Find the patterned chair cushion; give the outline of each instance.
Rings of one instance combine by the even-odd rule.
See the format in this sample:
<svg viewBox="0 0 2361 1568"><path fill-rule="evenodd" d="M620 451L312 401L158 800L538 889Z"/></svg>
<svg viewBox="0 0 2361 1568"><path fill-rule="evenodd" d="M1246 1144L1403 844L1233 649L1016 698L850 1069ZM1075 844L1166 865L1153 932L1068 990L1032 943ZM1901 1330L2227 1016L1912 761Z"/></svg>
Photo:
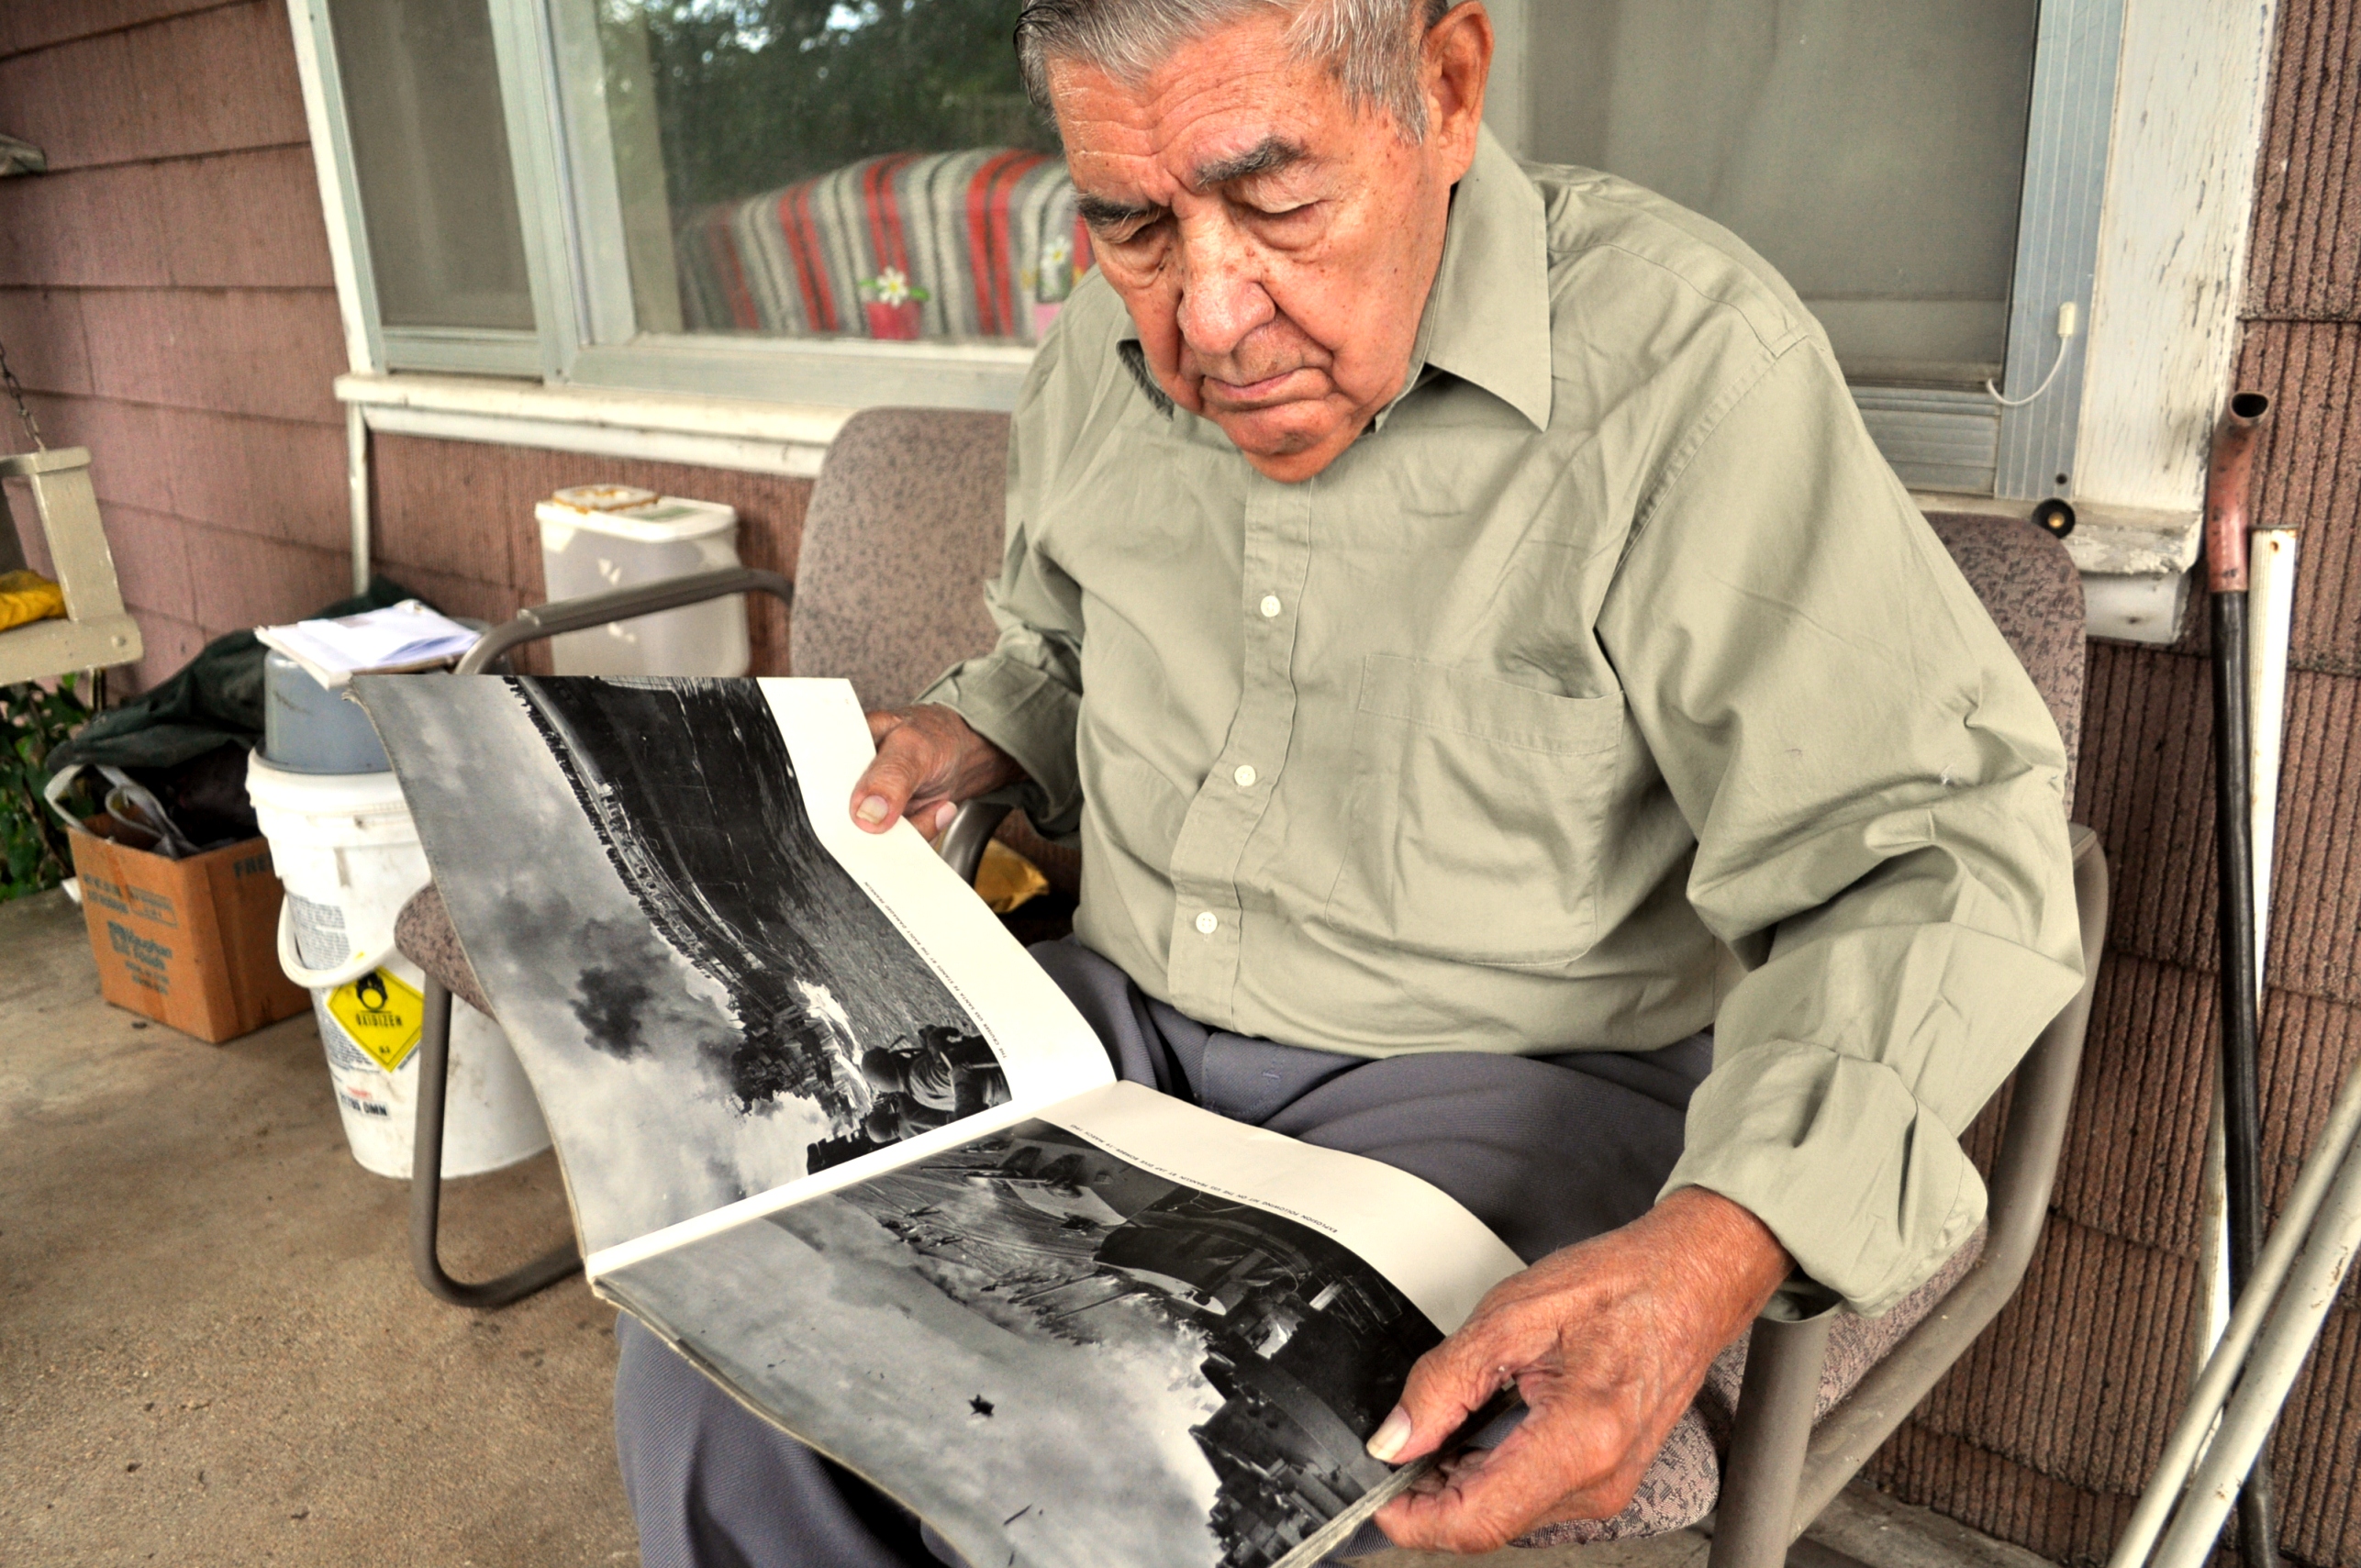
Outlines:
<svg viewBox="0 0 2361 1568"><path fill-rule="evenodd" d="M692 216L675 238L686 330L748 331L774 335L1037 341L1091 257L1064 161L1017 149L976 149L955 152L872 157L787 186L705 208Z"/></svg>
<svg viewBox="0 0 2361 1568"><path fill-rule="evenodd" d="M452 927L441 895L430 883L408 899L397 916L395 930L395 949L457 997L490 1018L492 1010Z"/></svg>
<svg viewBox="0 0 2361 1568"><path fill-rule="evenodd" d="M906 705L956 661L990 650L997 634L983 601L983 584L998 573L1004 550L1008 417L999 413L877 407L850 418L832 445L807 506L796 573L796 598L790 622L790 663L798 673L848 677L866 708ZM1079 891L1079 852L1041 840L1019 814L1012 814L997 834L1069 895Z"/></svg>

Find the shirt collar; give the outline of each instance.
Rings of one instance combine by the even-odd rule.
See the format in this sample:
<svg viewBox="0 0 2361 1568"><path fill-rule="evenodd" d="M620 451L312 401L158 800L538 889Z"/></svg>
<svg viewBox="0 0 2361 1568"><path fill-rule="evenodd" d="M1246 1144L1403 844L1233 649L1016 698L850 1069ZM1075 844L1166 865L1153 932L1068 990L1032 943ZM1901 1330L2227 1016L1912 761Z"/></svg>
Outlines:
<svg viewBox="0 0 2361 1568"><path fill-rule="evenodd" d="M1544 207L1540 192L1486 128L1471 167L1456 187L1442 254L1416 341L1406 392L1418 386L1427 367L1445 371L1497 395L1540 429L1548 428L1553 402L1552 346Z"/></svg>
<svg viewBox="0 0 2361 1568"><path fill-rule="evenodd" d="M1402 390L1376 417L1379 427L1402 399L1431 379L1430 371L1445 371L1492 392L1542 430L1548 428L1552 406L1553 369L1544 208L1540 192L1486 127L1470 169L1455 187L1442 253L1420 322ZM1141 357L1138 328L1127 317L1118 340L1128 368L1147 396L1169 417L1173 407Z"/></svg>

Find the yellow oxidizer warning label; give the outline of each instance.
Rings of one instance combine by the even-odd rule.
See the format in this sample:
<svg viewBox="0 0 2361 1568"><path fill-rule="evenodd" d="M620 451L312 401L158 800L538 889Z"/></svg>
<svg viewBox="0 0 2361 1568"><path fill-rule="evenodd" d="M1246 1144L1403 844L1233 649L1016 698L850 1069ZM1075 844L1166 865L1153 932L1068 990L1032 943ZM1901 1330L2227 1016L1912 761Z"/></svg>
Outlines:
<svg viewBox="0 0 2361 1568"><path fill-rule="evenodd" d="M397 1071L414 1051L421 1036L424 1010L421 994L392 973L379 968L330 993L327 1007L354 1043L389 1073Z"/></svg>

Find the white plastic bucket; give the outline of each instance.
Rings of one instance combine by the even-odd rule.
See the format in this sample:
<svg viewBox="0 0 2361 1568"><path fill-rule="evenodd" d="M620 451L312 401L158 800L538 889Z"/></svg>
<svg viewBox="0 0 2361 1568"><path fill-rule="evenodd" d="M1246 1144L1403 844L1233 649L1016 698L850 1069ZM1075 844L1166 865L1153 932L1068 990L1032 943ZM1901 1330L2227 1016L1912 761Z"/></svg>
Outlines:
<svg viewBox="0 0 2361 1568"><path fill-rule="evenodd" d="M424 975L394 948L393 929L401 907L430 875L409 813L394 773L304 774L273 768L258 753L250 760L248 790L285 892L278 934L279 962L291 979L309 989L344 1129L356 1161L373 1173L406 1180L411 1172ZM454 998L442 1174L456 1177L500 1169L545 1150L551 1142L528 1080L496 1022Z"/></svg>

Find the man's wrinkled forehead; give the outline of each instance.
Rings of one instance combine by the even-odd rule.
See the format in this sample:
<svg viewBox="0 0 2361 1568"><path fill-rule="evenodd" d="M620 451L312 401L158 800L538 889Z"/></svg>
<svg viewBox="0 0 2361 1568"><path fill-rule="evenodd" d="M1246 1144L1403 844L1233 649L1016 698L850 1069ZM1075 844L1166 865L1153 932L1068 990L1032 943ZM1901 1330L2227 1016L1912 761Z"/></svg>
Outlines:
<svg viewBox="0 0 2361 1568"><path fill-rule="evenodd" d="M1275 172L1316 155L1329 117L1348 121L1352 116L1334 80L1319 66L1292 58L1276 29L1249 22L1180 44L1165 62L1143 80L1127 81L1086 61L1055 60L1050 65L1052 100L1078 190L1114 199L1149 195L1148 191L1110 189L1111 185L1149 183L1202 193L1238 180Z"/></svg>

